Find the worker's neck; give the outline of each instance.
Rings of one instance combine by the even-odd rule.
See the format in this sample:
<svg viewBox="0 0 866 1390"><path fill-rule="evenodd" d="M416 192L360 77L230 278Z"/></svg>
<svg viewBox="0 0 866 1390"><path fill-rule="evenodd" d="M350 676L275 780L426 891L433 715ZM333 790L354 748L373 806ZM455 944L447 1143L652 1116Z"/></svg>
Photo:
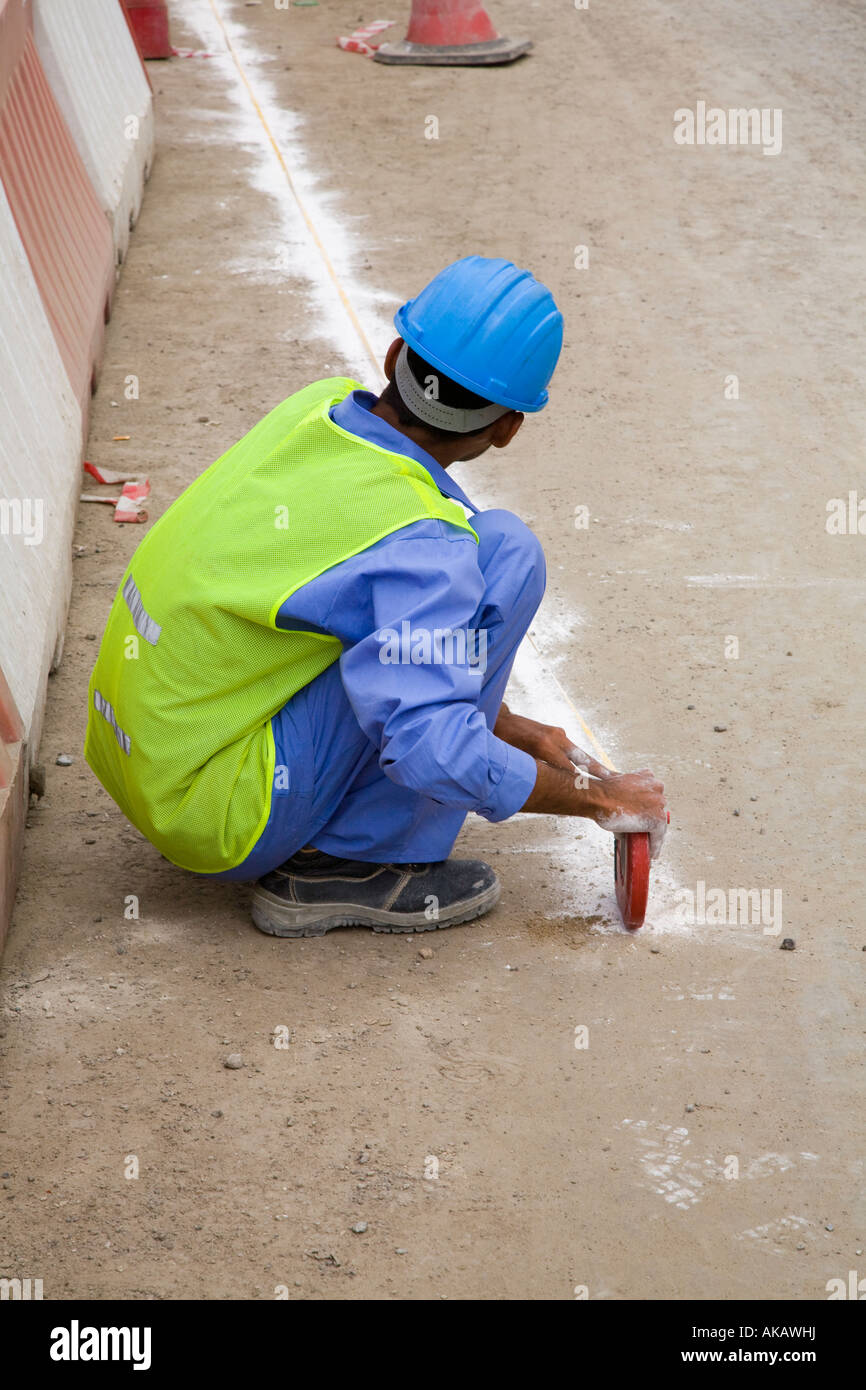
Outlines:
<svg viewBox="0 0 866 1390"><path fill-rule="evenodd" d="M395 411L388 403L380 399L371 409L370 413L381 418L393 428L431 455L443 468L447 468L457 460L457 453L463 451L451 441L444 442L431 439L425 430L401 424Z"/></svg>

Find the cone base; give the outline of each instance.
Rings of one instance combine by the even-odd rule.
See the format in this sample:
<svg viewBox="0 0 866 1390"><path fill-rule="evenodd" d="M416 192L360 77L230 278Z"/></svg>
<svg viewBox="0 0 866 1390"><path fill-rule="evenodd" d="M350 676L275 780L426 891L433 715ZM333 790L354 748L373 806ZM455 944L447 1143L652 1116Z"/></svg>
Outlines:
<svg viewBox="0 0 866 1390"><path fill-rule="evenodd" d="M374 54L375 61L393 64L449 65L491 65L511 62L527 53L533 45L530 39L515 40L501 37L491 41L460 45L427 45L414 43L406 40L381 45Z"/></svg>

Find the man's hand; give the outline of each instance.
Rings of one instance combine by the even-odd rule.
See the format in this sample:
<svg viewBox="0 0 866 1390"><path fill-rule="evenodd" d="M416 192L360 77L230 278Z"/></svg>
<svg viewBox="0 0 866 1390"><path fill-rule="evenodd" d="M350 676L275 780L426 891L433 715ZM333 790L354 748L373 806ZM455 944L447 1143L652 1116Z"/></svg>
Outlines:
<svg viewBox="0 0 866 1390"><path fill-rule="evenodd" d="M593 817L600 827L613 833L644 831L649 833L651 858L657 858L668 826L663 784L656 779L650 770L645 769L635 773L611 774L598 786L598 804Z"/></svg>
<svg viewBox="0 0 866 1390"><path fill-rule="evenodd" d="M663 785L648 768L631 774L614 772L574 745L564 730L513 714L503 703L494 729L495 735L535 757L538 771L535 788L522 808L522 812L579 816L594 819L600 827L612 833L644 831L649 833L651 857L658 857L667 827L667 817Z"/></svg>
<svg viewBox="0 0 866 1390"><path fill-rule="evenodd" d="M513 713L503 703L493 731L497 737L537 759L574 775L576 766L586 768L596 777L607 777L610 771L577 747L562 728L547 725Z"/></svg>
<svg viewBox="0 0 866 1390"><path fill-rule="evenodd" d="M643 831L649 832L651 857L657 857L667 828L667 820L663 786L648 769L633 773L612 773L605 768L603 777L576 776L574 766L570 774L543 761L536 760L538 772L534 790L522 808L524 812L579 816L593 818L600 827L613 833Z"/></svg>

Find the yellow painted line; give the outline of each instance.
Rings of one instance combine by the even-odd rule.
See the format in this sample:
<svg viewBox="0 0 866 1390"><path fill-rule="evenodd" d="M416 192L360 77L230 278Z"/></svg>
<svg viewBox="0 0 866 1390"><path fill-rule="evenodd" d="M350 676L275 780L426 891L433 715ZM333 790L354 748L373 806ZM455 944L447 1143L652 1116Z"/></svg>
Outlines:
<svg viewBox="0 0 866 1390"><path fill-rule="evenodd" d="M341 282L313 221L301 196L244 68L226 30L221 14L214 0L209 0L210 7L221 30L228 50L287 182L288 186L323 261L326 270L341 300L349 318L371 362L378 378L384 380L381 366L356 312Z"/></svg>
<svg viewBox="0 0 866 1390"><path fill-rule="evenodd" d="M594 751L596 759L612 771L616 771L615 765L607 753L581 715L568 693L555 676L545 668L547 676L557 687L565 700L572 710L592 749L584 747L584 751ZM544 664L540 653L532 638L527 635L529 641L538 655L540 661Z"/></svg>
<svg viewBox="0 0 866 1390"><path fill-rule="evenodd" d="M299 192L293 177L254 91L251 83L229 36L215 0L209 0L210 7L222 33L228 51L249 96L250 100L285 177L287 184L322 259L327 273L335 288L357 335L364 348L379 379L384 380L382 368L348 294L344 288L312 218ZM572 710L597 759L613 771L614 765L594 734L582 717L568 693L554 675L548 671L547 675ZM543 658L531 637L526 636L543 667Z"/></svg>

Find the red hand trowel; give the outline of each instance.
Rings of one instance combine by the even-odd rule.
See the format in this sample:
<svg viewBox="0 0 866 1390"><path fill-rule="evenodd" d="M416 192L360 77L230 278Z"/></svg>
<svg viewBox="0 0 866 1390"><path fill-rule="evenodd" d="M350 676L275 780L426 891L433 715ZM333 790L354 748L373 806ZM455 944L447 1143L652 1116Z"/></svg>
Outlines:
<svg viewBox="0 0 866 1390"><path fill-rule="evenodd" d="M638 929L643 925L648 901L650 869L650 838L648 832L628 832L614 835L614 869L616 896L624 925L631 929ZM670 823L670 815L668 811L666 820Z"/></svg>

